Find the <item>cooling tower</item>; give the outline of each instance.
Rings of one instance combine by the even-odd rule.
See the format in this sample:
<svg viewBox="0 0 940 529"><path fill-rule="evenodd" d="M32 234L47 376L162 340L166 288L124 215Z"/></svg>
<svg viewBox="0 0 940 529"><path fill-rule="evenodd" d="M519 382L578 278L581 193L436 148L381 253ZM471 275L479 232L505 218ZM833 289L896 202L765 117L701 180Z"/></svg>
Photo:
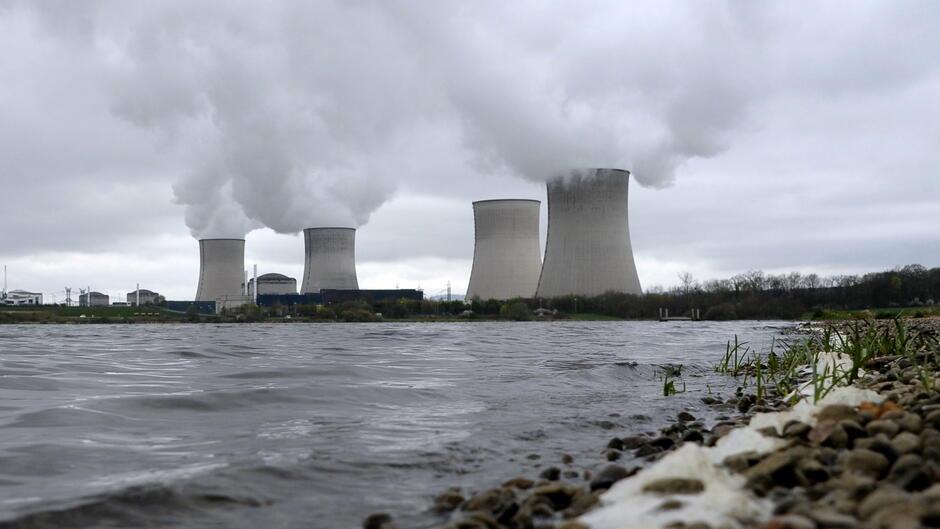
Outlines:
<svg viewBox="0 0 940 529"><path fill-rule="evenodd" d="M538 297L550 298L567 295L596 296L609 291L634 294L642 293L631 246L628 222L628 195L629 171L613 169L587 169L573 172L566 178L558 178L548 182L548 228L545 255L538 287Z"/></svg>
<svg viewBox="0 0 940 529"><path fill-rule="evenodd" d="M535 295L538 284L541 265L539 234L539 216L540 202L536 200L508 199L478 201L473 203L475 228L474 257L466 299L493 299L530 298Z"/></svg>
<svg viewBox="0 0 940 529"><path fill-rule="evenodd" d="M203 239L199 241L200 247L200 273L196 296L196 301L214 301L224 296L235 296L243 294L244 255L245 243L244 239Z"/></svg>
<svg viewBox="0 0 940 529"><path fill-rule="evenodd" d="M354 290L358 288L355 260L355 238L356 230L352 228L322 227L304 229L305 243L305 269L300 293L319 293L321 289L333 289Z"/></svg>

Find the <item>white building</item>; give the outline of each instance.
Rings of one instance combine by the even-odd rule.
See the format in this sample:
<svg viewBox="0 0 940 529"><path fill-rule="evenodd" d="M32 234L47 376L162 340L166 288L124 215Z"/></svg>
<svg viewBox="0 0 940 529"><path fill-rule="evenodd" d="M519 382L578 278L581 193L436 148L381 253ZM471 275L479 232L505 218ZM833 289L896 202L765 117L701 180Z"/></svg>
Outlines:
<svg viewBox="0 0 940 529"><path fill-rule="evenodd" d="M35 293L22 290L13 290L6 293L2 300L0 300L0 304L16 306L25 305L43 305L43 298L41 293Z"/></svg>

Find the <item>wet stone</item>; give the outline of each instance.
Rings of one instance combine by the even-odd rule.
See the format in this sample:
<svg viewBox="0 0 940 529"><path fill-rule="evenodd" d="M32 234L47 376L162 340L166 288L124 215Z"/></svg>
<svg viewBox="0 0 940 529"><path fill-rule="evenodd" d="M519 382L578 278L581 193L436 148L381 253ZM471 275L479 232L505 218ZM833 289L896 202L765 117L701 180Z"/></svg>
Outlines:
<svg viewBox="0 0 940 529"><path fill-rule="evenodd" d="M666 501L659 505L658 510L663 511L669 511L681 509L683 507L683 503L680 501L675 499L671 499Z"/></svg>
<svg viewBox="0 0 940 529"><path fill-rule="evenodd" d="M446 513L456 510L464 501L463 495L459 493L459 491L453 489L445 492L437 496L434 501L434 510L439 513Z"/></svg>
<svg viewBox="0 0 940 529"><path fill-rule="evenodd" d="M392 516L386 513L376 513L368 516L363 523L363 529L393 529L393 520Z"/></svg>
<svg viewBox="0 0 940 529"><path fill-rule="evenodd" d="M816 529L817 525L815 521L802 515L794 514L788 514L786 515L776 516L772 518L762 526L762 529Z"/></svg>
<svg viewBox="0 0 940 529"><path fill-rule="evenodd" d="M686 422L691 422L695 421L695 417L691 414L687 412L683 411L678 413L677 417L679 421Z"/></svg>
<svg viewBox="0 0 940 529"><path fill-rule="evenodd" d="M663 449L649 444L647 444L638 448L633 454L637 457L645 457L659 453L663 451Z"/></svg>
<svg viewBox="0 0 940 529"><path fill-rule="evenodd" d="M791 420L783 427L783 436L786 438L801 438L805 439L812 428L807 424L801 421Z"/></svg>
<svg viewBox="0 0 940 529"><path fill-rule="evenodd" d="M648 483L643 489L643 492L665 495L670 494L676 494L685 495L701 493L704 489L703 483L699 479L681 478L666 478Z"/></svg>
<svg viewBox="0 0 940 529"><path fill-rule="evenodd" d="M570 454L563 454L561 458L561 462L564 464L569 464L573 463L574 459Z"/></svg>
<svg viewBox="0 0 940 529"><path fill-rule="evenodd" d="M895 486L889 484L879 486L876 490L867 495L859 505L857 511L861 519L868 519L878 511L886 507L898 504L906 501L910 498L910 494Z"/></svg>
<svg viewBox="0 0 940 529"><path fill-rule="evenodd" d="M701 444L704 442L704 437L701 432L696 430L692 430L683 435L682 442L691 442Z"/></svg>
<svg viewBox="0 0 940 529"><path fill-rule="evenodd" d="M824 407L817 415L817 420L822 421L831 420L835 422L838 422L845 419L858 420L858 412L854 407L841 404L835 404Z"/></svg>
<svg viewBox="0 0 940 529"><path fill-rule="evenodd" d="M891 442L892 446L897 453L903 455L919 451L921 446L921 441L920 437L910 432L905 431L897 434Z"/></svg>
<svg viewBox="0 0 940 529"><path fill-rule="evenodd" d="M648 439L641 436L631 436L621 439L623 450L631 450L636 449L648 443ZM615 448L617 447L608 446L611 448Z"/></svg>
<svg viewBox="0 0 940 529"><path fill-rule="evenodd" d="M755 451L747 451L727 457L722 463L732 471L740 473L743 472L758 462L761 457L759 453Z"/></svg>
<svg viewBox="0 0 940 529"><path fill-rule="evenodd" d="M622 455L621 451L615 450L607 450L605 453L605 458L609 461L615 461L620 459Z"/></svg>
<svg viewBox="0 0 940 529"><path fill-rule="evenodd" d="M854 517L849 515L829 510L815 509L807 513L810 518L816 522L818 526L828 529L852 529L858 526L858 523Z"/></svg>
<svg viewBox="0 0 940 529"><path fill-rule="evenodd" d="M660 448L666 450L670 449L675 446L675 441L668 437L664 436L660 436L652 440L649 444L654 447Z"/></svg>
<svg viewBox="0 0 940 529"><path fill-rule="evenodd" d="M889 420L875 420L868 423L865 427L869 434L873 436L879 434L883 434L890 438L897 434L900 428L897 424Z"/></svg>
<svg viewBox="0 0 940 529"><path fill-rule="evenodd" d="M856 448L849 452L846 456L843 463L846 470L877 478L885 474L890 465L889 460L883 455L875 451L862 448Z"/></svg>
<svg viewBox="0 0 940 529"><path fill-rule="evenodd" d="M606 489L610 488L613 484L636 473L636 469L629 471L625 468L619 465L608 465L595 476L590 482L590 487L591 491Z"/></svg>
<svg viewBox="0 0 940 529"><path fill-rule="evenodd" d="M923 430L923 422L919 415L912 413L905 413L903 417L895 420L895 421L901 429L907 432L918 434Z"/></svg>
<svg viewBox="0 0 940 529"><path fill-rule="evenodd" d="M493 513L498 515L507 509L514 501L514 494L508 489L501 488L484 491L472 497L464 503L462 510L467 511L484 511Z"/></svg>
<svg viewBox="0 0 940 529"><path fill-rule="evenodd" d="M526 490L530 488L534 485L534 481L530 479L523 477L518 477L509 480L503 483L503 487L513 487L522 490Z"/></svg>
<svg viewBox="0 0 940 529"><path fill-rule="evenodd" d="M551 481L556 481L560 478L561 470L557 467L550 467L545 469L540 473L539 477Z"/></svg>
<svg viewBox="0 0 940 529"><path fill-rule="evenodd" d="M868 431L857 422L856 420L846 419L838 423L847 434L849 443L854 443L854 441L860 438L868 437Z"/></svg>
<svg viewBox="0 0 940 529"><path fill-rule="evenodd" d="M868 449L879 453L885 456L890 461L896 460L899 455L889 440L883 436L860 439L855 442L855 448Z"/></svg>

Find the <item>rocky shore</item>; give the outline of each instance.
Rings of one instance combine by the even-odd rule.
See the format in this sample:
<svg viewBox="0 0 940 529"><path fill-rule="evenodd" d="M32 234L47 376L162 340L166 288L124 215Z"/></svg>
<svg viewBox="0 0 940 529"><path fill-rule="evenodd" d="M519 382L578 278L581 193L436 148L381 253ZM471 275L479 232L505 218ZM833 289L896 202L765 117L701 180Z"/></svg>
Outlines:
<svg viewBox="0 0 940 529"><path fill-rule="evenodd" d="M908 354L867 358L864 374L849 387L837 389L813 405L807 397L790 407L786 395L757 395L746 392L729 398L703 397L701 402L721 412L715 424L707 425L688 412L680 412L674 422L655 434L612 438L598 446L608 463L593 470L574 471L570 455L532 477L519 477L472 495L453 488L437 496L433 507L449 529L626 529L636 527L663 527L673 529L743 528L790 529L857 528L870 529L940 527L940 398L937 371L937 322L908 322L900 333L915 332L924 340ZM371 515L364 523L365 529L389 529L396 526L389 516Z"/></svg>

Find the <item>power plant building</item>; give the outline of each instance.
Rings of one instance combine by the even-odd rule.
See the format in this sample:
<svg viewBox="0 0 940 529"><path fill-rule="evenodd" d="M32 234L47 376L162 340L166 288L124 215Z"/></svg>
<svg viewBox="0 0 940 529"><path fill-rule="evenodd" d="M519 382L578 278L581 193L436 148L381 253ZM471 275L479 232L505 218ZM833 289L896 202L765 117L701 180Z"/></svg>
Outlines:
<svg viewBox="0 0 940 529"><path fill-rule="evenodd" d="M297 280L282 274L274 273L268 273L260 276L257 279L258 288L257 295L268 295L297 294ZM249 292L254 293L255 278L249 279Z"/></svg>
<svg viewBox="0 0 940 529"><path fill-rule="evenodd" d="M547 183L548 203L548 229L545 252L537 293L538 297L547 298L570 295L595 296L610 292L642 294L631 245L628 221L628 199L629 171L613 169L587 169L572 172L569 176L553 179Z"/></svg>
<svg viewBox="0 0 940 529"><path fill-rule="evenodd" d="M318 293L324 289L357 290L358 286L355 259L355 236L357 231L353 228L331 227L305 228L305 267L301 290L302 294Z"/></svg>
<svg viewBox="0 0 940 529"><path fill-rule="evenodd" d="M110 300L109 296L99 292L94 291L92 292L79 294L79 306L83 307L110 306Z"/></svg>
<svg viewBox="0 0 940 529"><path fill-rule="evenodd" d="M515 298L530 298L534 296L538 287L541 264L539 232L539 218L540 202L536 200L515 199L477 201L473 203L475 234L474 257L466 299L492 299L503 300Z"/></svg>
<svg viewBox="0 0 940 529"><path fill-rule="evenodd" d="M223 297L244 295L244 280L245 262L244 255L245 243L244 239L203 239L199 241L200 247L200 273L195 301L215 301Z"/></svg>
<svg viewBox="0 0 940 529"><path fill-rule="evenodd" d="M43 305L43 295L40 293L30 292L23 290L13 290L8 292L0 292L0 305L9 305L13 306L28 305Z"/></svg>
<svg viewBox="0 0 940 529"><path fill-rule="evenodd" d="M163 300L163 297L157 293L146 289L141 289L126 293L126 303L131 306L137 306L139 301L139 306L152 305L157 304Z"/></svg>

